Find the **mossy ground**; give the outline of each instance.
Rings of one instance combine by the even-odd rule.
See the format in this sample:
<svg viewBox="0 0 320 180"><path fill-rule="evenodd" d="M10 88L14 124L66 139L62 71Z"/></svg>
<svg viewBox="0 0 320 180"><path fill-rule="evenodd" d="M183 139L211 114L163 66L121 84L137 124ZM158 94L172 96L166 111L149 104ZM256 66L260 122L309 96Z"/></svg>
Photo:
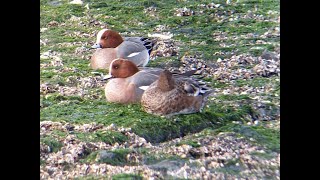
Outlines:
<svg viewBox="0 0 320 180"><path fill-rule="evenodd" d="M116 180L142 180L143 178L143 177L137 174L118 174L111 177L105 176L87 176L75 178L75 180L111 180L109 179Z"/></svg>
<svg viewBox="0 0 320 180"><path fill-rule="evenodd" d="M168 118L159 117L145 113L139 104L123 105L105 102L104 90L100 87L81 86L78 78L94 77L93 72L88 66L89 62L88 58L93 51L85 51L79 54L76 53L77 49L91 46L95 40L95 34L104 26L118 31L136 36L145 36L149 33L153 33L158 25L163 25L163 32L173 33L173 39L179 43L179 52L176 56L168 57L158 57L148 65L153 67L162 66L163 62L170 61L179 65L181 57L187 54L200 54L204 60L214 62L219 58L225 58L244 53L258 56L265 50L273 51L279 47L279 37L273 36L266 39L259 38L267 31L279 25L273 21L261 21L257 18L250 18L245 16L251 11L271 19L279 17L279 0L262 1L258 0L231 0L233 4L227 5L225 0L218 0L213 3L220 4L225 8L204 8L200 4L206 5L213 2L208 0L199 1L151 1L147 0L127 1L123 0L105 1L94 0L90 1L85 0L84 4L89 3L89 11L85 6L70 4L65 0L60 1L40 0L41 9L40 14L40 25L43 30L40 37L46 44L40 44L40 50L42 54L49 51L54 53L62 60L63 66L53 65L55 58L40 58L41 69L40 78L40 84L49 84L53 86L80 88L85 94L62 95L57 91L40 94L40 121L54 121L81 124L94 122L105 125L116 124L117 126L130 127L134 133L153 143L158 143L197 132L204 132L211 131L218 132L233 131L242 136L255 138L257 143L264 144L272 151L280 152L280 129L272 129L265 126L244 127L244 125L235 125L231 121L239 121L246 123L245 116L253 111L250 105L244 104L236 107L210 100L204 112L187 115L179 115ZM261 87L271 83L277 87L270 95L280 92L280 82L275 81L275 77L255 77L249 80L237 79L235 85L239 87L246 86ZM125 136L118 134L106 135L104 131L91 134L76 133L77 137L84 141L106 141L112 144L117 141L122 142L126 141ZM248 95L220 95L215 98L221 101L239 101L249 99ZM41 137L41 141L53 148L53 152L57 151L61 145L54 137ZM175 16L176 9L184 7L194 10L195 14L191 16ZM206 78L214 88L228 88L230 84L222 83L214 79ZM140 179L140 175L117 175L111 179ZM220 40L215 39L214 33L225 33L227 38ZM190 139L184 143L198 148L198 143ZM58 136L65 137L65 132L53 132ZM242 36L251 33L255 35L251 38L246 38ZM256 44L258 40L266 41L266 43ZM155 7L156 11L147 10L151 7ZM237 16L238 20L228 20ZM89 96L93 93L97 96Z"/></svg>

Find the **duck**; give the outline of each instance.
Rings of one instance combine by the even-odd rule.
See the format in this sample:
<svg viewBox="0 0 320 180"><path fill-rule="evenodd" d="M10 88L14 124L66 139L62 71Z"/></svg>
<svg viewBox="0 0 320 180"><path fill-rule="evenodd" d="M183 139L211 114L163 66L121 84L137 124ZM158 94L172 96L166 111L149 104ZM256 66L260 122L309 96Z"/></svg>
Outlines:
<svg viewBox="0 0 320 180"><path fill-rule="evenodd" d="M122 58L118 58L113 60L110 64L108 74L103 79L108 81L105 86L105 95L107 102L110 102L123 104L140 103L142 95L147 88L151 84L159 78L159 76L163 70L162 68L150 67L139 67L131 61L127 59ZM191 75L196 71L190 71L183 73L173 73L175 77L186 77Z"/></svg>
<svg viewBox="0 0 320 180"><path fill-rule="evenodd" d="M97 49L91 57L90 62L90 67L93 69L108 69L112 60L119 58L123 58L131 61L135 63L139 67L143 67L147 65L149 61L151 52L153 47L154 43L153 41L145 37L123 37L116 31L108 29L101 29L97 34L96 39L96 43L90 48Z"/></svg>
<svg viewBox="0 0 320 180"><path fill-rule="evenodd" d="M207 101L208 97L213 91L213 89L209 87L204 83L195 78L188 77L182 78L175 78L169 70L165 69L160 74L157 80L152 83L148 87L144 92L141 98L141 103L142 107L147 113L159 116L169 117L180 114L189 114L193 113L202 112L203 109Z"/></svg>

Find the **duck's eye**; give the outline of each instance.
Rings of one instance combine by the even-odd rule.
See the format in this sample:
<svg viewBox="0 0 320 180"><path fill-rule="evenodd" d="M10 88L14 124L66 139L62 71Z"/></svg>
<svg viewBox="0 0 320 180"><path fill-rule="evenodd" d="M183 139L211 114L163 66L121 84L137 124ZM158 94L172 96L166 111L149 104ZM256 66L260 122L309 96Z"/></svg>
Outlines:
<svg viewBox="0 0 320 180"><path fill-rule="evenodd" d="M120 67L118 66L114 66L114 69L118 69Z"/></svg>

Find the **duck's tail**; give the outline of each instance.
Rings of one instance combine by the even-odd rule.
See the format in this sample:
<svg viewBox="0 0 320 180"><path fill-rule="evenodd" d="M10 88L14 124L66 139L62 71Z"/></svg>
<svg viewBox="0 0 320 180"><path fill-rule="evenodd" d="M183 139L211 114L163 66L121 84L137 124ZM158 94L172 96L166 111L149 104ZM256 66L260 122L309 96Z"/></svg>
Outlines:
<svg viewBox="0 0 320 180"><path fill-rule="evenodd" d="M144 37L143 36L140 40L142 41L144 46L147 48L149 54L149 56L151 52L155 43L155 42L148 38Z"/></svg>

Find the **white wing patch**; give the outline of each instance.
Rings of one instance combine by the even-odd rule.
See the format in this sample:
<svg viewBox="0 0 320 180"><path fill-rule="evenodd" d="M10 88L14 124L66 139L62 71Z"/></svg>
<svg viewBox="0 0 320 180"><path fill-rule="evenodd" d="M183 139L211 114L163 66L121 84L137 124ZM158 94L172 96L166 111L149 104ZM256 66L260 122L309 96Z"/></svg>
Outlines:
<svg viewBox="0 0 320 180"><path fill-rule="evenodd" d="M142 52L135 52L130 54L126 57L132 57L137 55L141 53Z"/></svg>

